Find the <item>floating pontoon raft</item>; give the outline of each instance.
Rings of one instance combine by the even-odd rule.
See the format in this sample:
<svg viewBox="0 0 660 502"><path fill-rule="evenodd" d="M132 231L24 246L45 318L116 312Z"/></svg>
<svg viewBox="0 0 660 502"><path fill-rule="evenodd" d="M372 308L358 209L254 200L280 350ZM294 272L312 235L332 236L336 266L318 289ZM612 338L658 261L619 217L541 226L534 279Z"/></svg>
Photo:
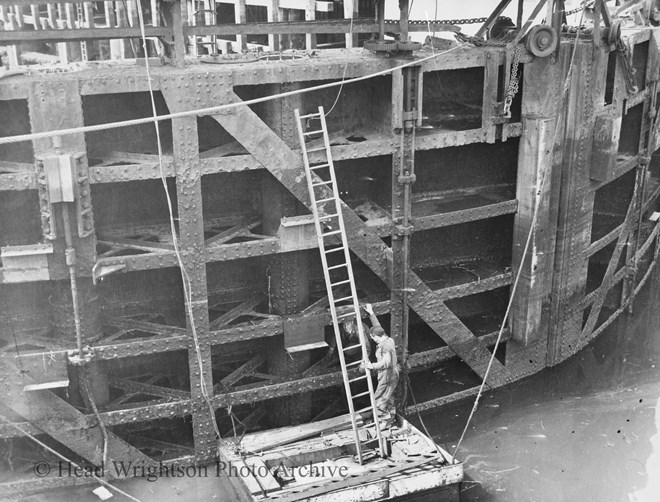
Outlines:
<svg viewBox="0 0 660 502"><path fill-rule="evenodd" d="M362 465L358 464L349 415L302 425L282 428L245 436L240 443L240 448L228 444L221 448L228 464L227 471L234 479L234 488L244 493L244 500L289 502L300 501L336 501L415 500L458 501L459 485L463 478L463 463L452 461L449 454L402 417L398 417L397 426L385 431L389 453L388 459L377 456L377 444L374 425L361 427L360 432L368 447L370 437L374 438L373 450L365 449L365 458L372 457Z"/></svg>

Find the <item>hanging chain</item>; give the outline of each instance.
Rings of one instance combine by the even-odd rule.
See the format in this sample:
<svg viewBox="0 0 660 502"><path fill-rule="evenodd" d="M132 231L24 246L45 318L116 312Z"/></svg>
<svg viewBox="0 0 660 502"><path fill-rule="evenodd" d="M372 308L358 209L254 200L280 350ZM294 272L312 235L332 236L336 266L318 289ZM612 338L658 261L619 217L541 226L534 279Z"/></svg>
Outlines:
<svg viewBox="0 0 660 502"><path fill-rule="evenodd" d="M616 43L616 52L624 69L624 78L628 92L635 94L638 92L638 88L635 75L636 71L632 65L630 50L620 37Z"/></svg>
<svg viewBox="0 0 660 502"><path fill-rule="evenodd" d="M433 23L451 25L461 25L478 24L482 24L486 22L488 18L486 17L481 17L479 18L467 18L463 19L441 20L409 20L408 23L410 25L426 25L429 23ZM385 23L390 24L398 25L400 21L398 20L386 20Z"/></svg>
<svg viewBox="0 0 660 502"><path fill-rule="evenodd" d="M583 0L579 6L569 11L565 11L565 15L567 16L578 13L584 9L593 7L595 4L595 0Z"/></svg>
<svg viewBox="0 0 660 502"><path fill-rule="evenodd" d="M518 70L521 54L522 56L522 46L516 44L512 62L508 88L506 92L503 107L503 115L507 117L511 116L510 110L513 100L519 90L519 79Z"/></svg>

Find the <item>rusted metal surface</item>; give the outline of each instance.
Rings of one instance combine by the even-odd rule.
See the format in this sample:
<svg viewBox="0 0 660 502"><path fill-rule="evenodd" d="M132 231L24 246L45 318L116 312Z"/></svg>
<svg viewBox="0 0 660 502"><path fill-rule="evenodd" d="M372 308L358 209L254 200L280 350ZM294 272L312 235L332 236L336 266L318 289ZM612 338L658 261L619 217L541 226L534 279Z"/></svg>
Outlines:
<svg viewBox="0 0 660 502"><path fill-rule="evenodd" d="M303 185L299 181L303 175L301 158L293 152L247 107L234 109L232 114L217 115L213 117L249 151L266 166L275 177L305 205L310 206L309 197ZM412 270L409 270L409 287L414 290L410 295L408 303L423 320L479 375L483 375L490 359L490 353L449 309L434 294ZM391 251L373 231L367 227L357 215L344 205L343 209L345 224L351 250L367 264L372 271L391 286ZM501 363L494 362L491 375L494 382L506 381L506 371ZM252 134L246 137L241 133L248 124Z"/></svg>
<svg viewBox="0 0 660 502"><path fill-rule="evenodd" d="M104 438L99 427L96 427L96 419L83 414L48 390L25 391L24 386L34 382L30 375L22 372L18 367L6 361L0 361L0 368L2 372L3 402L13 410L69 448L96 465L101 465L103 460ZM151 466L152 460L111 432L108 432L107 450L109 459L126 460L144 463Z"/></svg>
<svg viewBox="0 0 660 502"><path fill-rule="evenodd" d="M511 286L518 264L526 266L518 293L523 299L511 332L505 328L506 365L496 360L488 384L498 386L565 359L596 336L629 306L655 266L655 260L635 278L629 268L642 259L657 258L658 226L636 248L626 250L626 266L616 267L626 241L636 238L637 215L653 208L660 186L641 204L632 199L627 220L592 243L590 239L596 191L640 165L656 147L655 130L650 136L650 152L618 154L617 119L637 105L644 106L643 132L652 99L650 87L630 96L619 69L613 79L612 104L604 105L607 53L580 38L557 136L531 134L530 127L494 121L504 50L497 48L461 48L422 64L419 82L437 77L433 73L463 68L484 68L479 128L464 130L418 130L413 134L390 135L390 124L361 124L356 130L365 141L348 141L344 136L333 150L334 159L344 161L348 171L368 162L382 163L377 175L393 175L390 217L365 222L345 204L343 208L352 251L390 290L376 308L378 314L391 313L391 333L405 352L408 307L413 309L447 345L408 356L410 371L426 371L457 355L482 377L498 332L476 337L444 302ZM222 112L212 117L245 147L236 153L220 144L200 158L196 117L173 120L173 154L164 156L164 176L176 181L180 240L183 263L190 277L197 344L190 329L109 315L106 325L129 333L122 341L116 331L100 339L92 350L98 361L188 350L191 390L172 388L114 376L111 385L127 393L109 405L100 417L109 426L176 417L192 417L197 462L213 459L215 444L211 413L199 385L202 378L212 390L211 346L235 352L227 375L210 398L214 409L291 396L305 408L298 396L342 383L331 350L315 366L302 359L293 366L263 369L264 358L255 347L280 341L288 318L312 301L305 297L310 277L296 277L302 265L283 251L300 256L316 245L306 241L283 246L276 233L282 214L300 214L293 197L308 206L299 155L292 147L291 110L314 100L312 95ZM556 148L550 162L550 195L533 191L545 166L529 166L544 152L520 151L518 162L518 197L514 200L491 199L469 208L411 218L412 229L403 221L409 207L398 179L401 164L410 171L416 152L459 148L483 142L495 151L503 138L521 137L521 146L541 148L540 135L547 139L546 149ZM170 112L234 102L242 91L266 96L272 89L291 90L329 80L355 77L392 67L397 61L376 58L361 52L320 51L289 62L259 61L249 64L152 67L152 84L165 96ZM513 268L488 271L490 276L433 290L411 269L405 241L411 232L443 228L448 232L462 224L516 213ZM63 74L19 76L0 80L0 100L28 100L33 131L83 125L81 96L146 92L148 88L142 67L102 67ZM276 178L275 184L289 201L287 210L277 215L263 199L261 226L253 240L228 244L222 241L236 236L240 219L226 219L228 231L214 230L207 236L209 215L203 215L202 177L233 176L245 171ZM258 319L255 324L226 325L248 309L249 301L209 324L206 264L246 259L273 264L275 301L282 316ZM522 113L538 123L556 109L573 48L572 42L563 46L556 64L522 55L526 65ZM113 248L99 260L103 266L124 266L123 274L179 266L170 244L147 242L126 229L103 228L101 242ZM160 165L152 153L112 152L87 169L93 187L160 179ZM0 196L37 189L36 169L25 162L0 162ZM616 248L600 287L585 295L589 258L617 240ZM540 272L516 252L522 250L535 204L543 204L542 229L552 235L533 235L533 252L543 266ZM81 426L85 453L100 441L91 415L57 413ZM620 307L599 325L599 314L609 291L621 281L629 281ZM377 104L392 107L393 123L403 125L403 81L394 73L392 102ZM475 395L476 387L406 408L408 412L420 411ZM657 80L660 53L653 44L649 51L646 84ZM83 153L89 148L82 133L66 138L65 150ZM317 332L331 321L321 300L304 314L318 316ZM57 433L30 416L25 429L32 433ZM241 285L241 301L265 287L261 283ZM183 25L170 54L181 65ZM36 155L53 153L52 144L41 140L34 144ZM526 330L522 337L515 334L522 318L542 324ZM150 401L127 404L124 396L138 394L153 396ZM339 28L330 22L310 25L310 33ZM186 28L206 33L230 30L230 26ZM17 432L0 423L0 437L16 437ZM608 167L591 181L588 176L606 160ZM0 363L22 361L7 350ZM52 104L63 95L60 116L52 112ZM90 244L84 250L90 266L95 253ZM592 307L583 331L581 325L586 307ZM631 44L651 38L634 33ZM120 250L144 254L112 256ZM351 115L341 105L335 114ZM254 377L252 383L240 385L246 376ZM136 455L134 447L126 446L127 455ZM259 197L270 197L267 190L259 190ZM493 157L493 169L499 168L499 159ZM393 238L391 248L382 239ZM87 156L80 156L86 170Z"/></svg>

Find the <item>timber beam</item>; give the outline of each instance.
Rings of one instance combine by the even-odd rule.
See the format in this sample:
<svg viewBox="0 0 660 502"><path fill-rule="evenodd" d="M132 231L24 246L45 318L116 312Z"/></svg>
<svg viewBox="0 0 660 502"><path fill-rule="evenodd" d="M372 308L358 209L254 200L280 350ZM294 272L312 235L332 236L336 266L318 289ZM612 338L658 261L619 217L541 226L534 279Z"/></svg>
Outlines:
<svg viewBox="0 0 660 502"><path fill-rule="evenodd" d="M155 385L126 379L114 379L109 382L110 386L128 393L141 394L174 399L172 400L190 399L190 392Z"/></svg>
<svg viewBox="0 0 660 502"><path fill-rule="evenodd" d="M258 354L258 355L249 360L234 371L222 379L219 383L214 386L214 392L225 392L237 383L244 378L254 375L259 366L265 363L266 359L263 354Z"/></svg>

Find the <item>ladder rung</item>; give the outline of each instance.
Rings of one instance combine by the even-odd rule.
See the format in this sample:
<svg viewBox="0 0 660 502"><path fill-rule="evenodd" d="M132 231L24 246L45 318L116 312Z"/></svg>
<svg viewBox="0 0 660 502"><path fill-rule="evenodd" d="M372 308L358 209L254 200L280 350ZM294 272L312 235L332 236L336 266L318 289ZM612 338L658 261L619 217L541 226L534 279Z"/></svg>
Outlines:
<svg viewBox="0 0 660 502"><path fill-rule="evenodd" d="M327 198L319 200L316 201L316 204L319 204L331 201L333 201L336 199L333 197L329 197L331 198Z"/></svg>
<svg viewBox="0 0 660 502"><path fill-rule="evenodd" d="M327 233L322 233L322 236L325 237L338 234L341 233L341 230L333 230L335 231L325 232Z"/></svg>
<svg viewBox="0 0 660 502"><path fill-rule="evenodd" d="M335 287L341 285L346 284L351 282L350 279L349 279L335 283L331 283L330 285L331 287Z"/></svg>
<svg viewBox="0 0 660 502"><path fill-rule="evenodd" d="M327 270L334 270L342 267L346 267L348 265L345 263L343 263L341 264L329 267L328 268Z"/></svg>
<svg viewBox="0 0 660 502"><path fill-rule="evenodd" d="M323 147L310 149L306 151L309 153L321 151L325 151L326 149L324 145Z"/></svg>
<svg viewBox="0 0 660 502"><path fill-rule="evenodd" d="M330 219L334 217L338 217L340 215L336 214L333 214L329 215L321 216L317 219L320 221L326 219Z"/></svg>
<svg viewBox="0 0 660 502"><path fill-rule="evenodd" d="M332 184L332 180L328 180L330 181L324 181L316 183L313 183L312 186L315 187L319 186Z"/></svg>
<svg viewBox="0 0 660 502"><path fill-rule="evenodd" d="M321 130L309 131L304 133L304 135L309 136L316 134L323 133L323 129L319 129Z"/></svg>
<svg viewBox="0 0 660 502"><path fill-rule="evenodd" d="M352 383L358 381L363 380L367 378L367 377L366 373L365 375L362 375L353 379L349 380L349 383ZM367 409L369 409L368 407Z"/></svg>
<svg viewBox="0 0 660 502"><path fill-rule="evenodd" d="M351 313L344 314L337 316L337 320L345 318L354 317L355 317L355 314L353 312L349 312Z"/></svg>
<svg viewBox="0 0 660 502"><path fill-rule="evenodd" d="M310 118L319 117L322 115L319 113L310 113L312 114L308 114L299 116L300 119Z"/></svg>
<svg viewBox="0 0 660 502"><path fill-rule="evenodd" d="M310 170L314 170L323 168L327 168L331 165L328 163L324 163L326 164L321 164L314 166L310 166Z"/></svg>
<svg viewBox="0 0 660 502"><path fill-rule="evenodd" d="M344 301L353 299L352 295L338 299L336 299L335 298L334 303L338 303Z"/></svg>
<svg viewBox="0 0 660 502"><path fill-rule="evenodd" d="M353 349L361 347L361 344L358 344L354 345L342 348L343 351L353 350Z"/></svg>
<svg viewBox="0 0 660 502"><path fill-rule="evenodd" d="M360 360L357 361L345 364L346 368L358 365L359 365L363 362Z"/></svg>
<svg viewBox="0 0 660 502"><path fill-rule="evenodd" d="M365 396L370 394L370 391L368 391L355 395L352 396L352 399L357 399L357 398Z"/></svg>
<svg viewBox="0 0 660 502"><path fill-rule="evenodd" d="M359 414L363 413L367 411L373 410L373 408L371 405L360 410L358 410L353 413L358 414Z"/></svg>
<svg viewBox="0 0 660 502"><path fill-rule="evenodd" d="M339 247L328 250L324 250L325 254L328 254L343 250L346 249L342 246L339 246Z"/></svg>

